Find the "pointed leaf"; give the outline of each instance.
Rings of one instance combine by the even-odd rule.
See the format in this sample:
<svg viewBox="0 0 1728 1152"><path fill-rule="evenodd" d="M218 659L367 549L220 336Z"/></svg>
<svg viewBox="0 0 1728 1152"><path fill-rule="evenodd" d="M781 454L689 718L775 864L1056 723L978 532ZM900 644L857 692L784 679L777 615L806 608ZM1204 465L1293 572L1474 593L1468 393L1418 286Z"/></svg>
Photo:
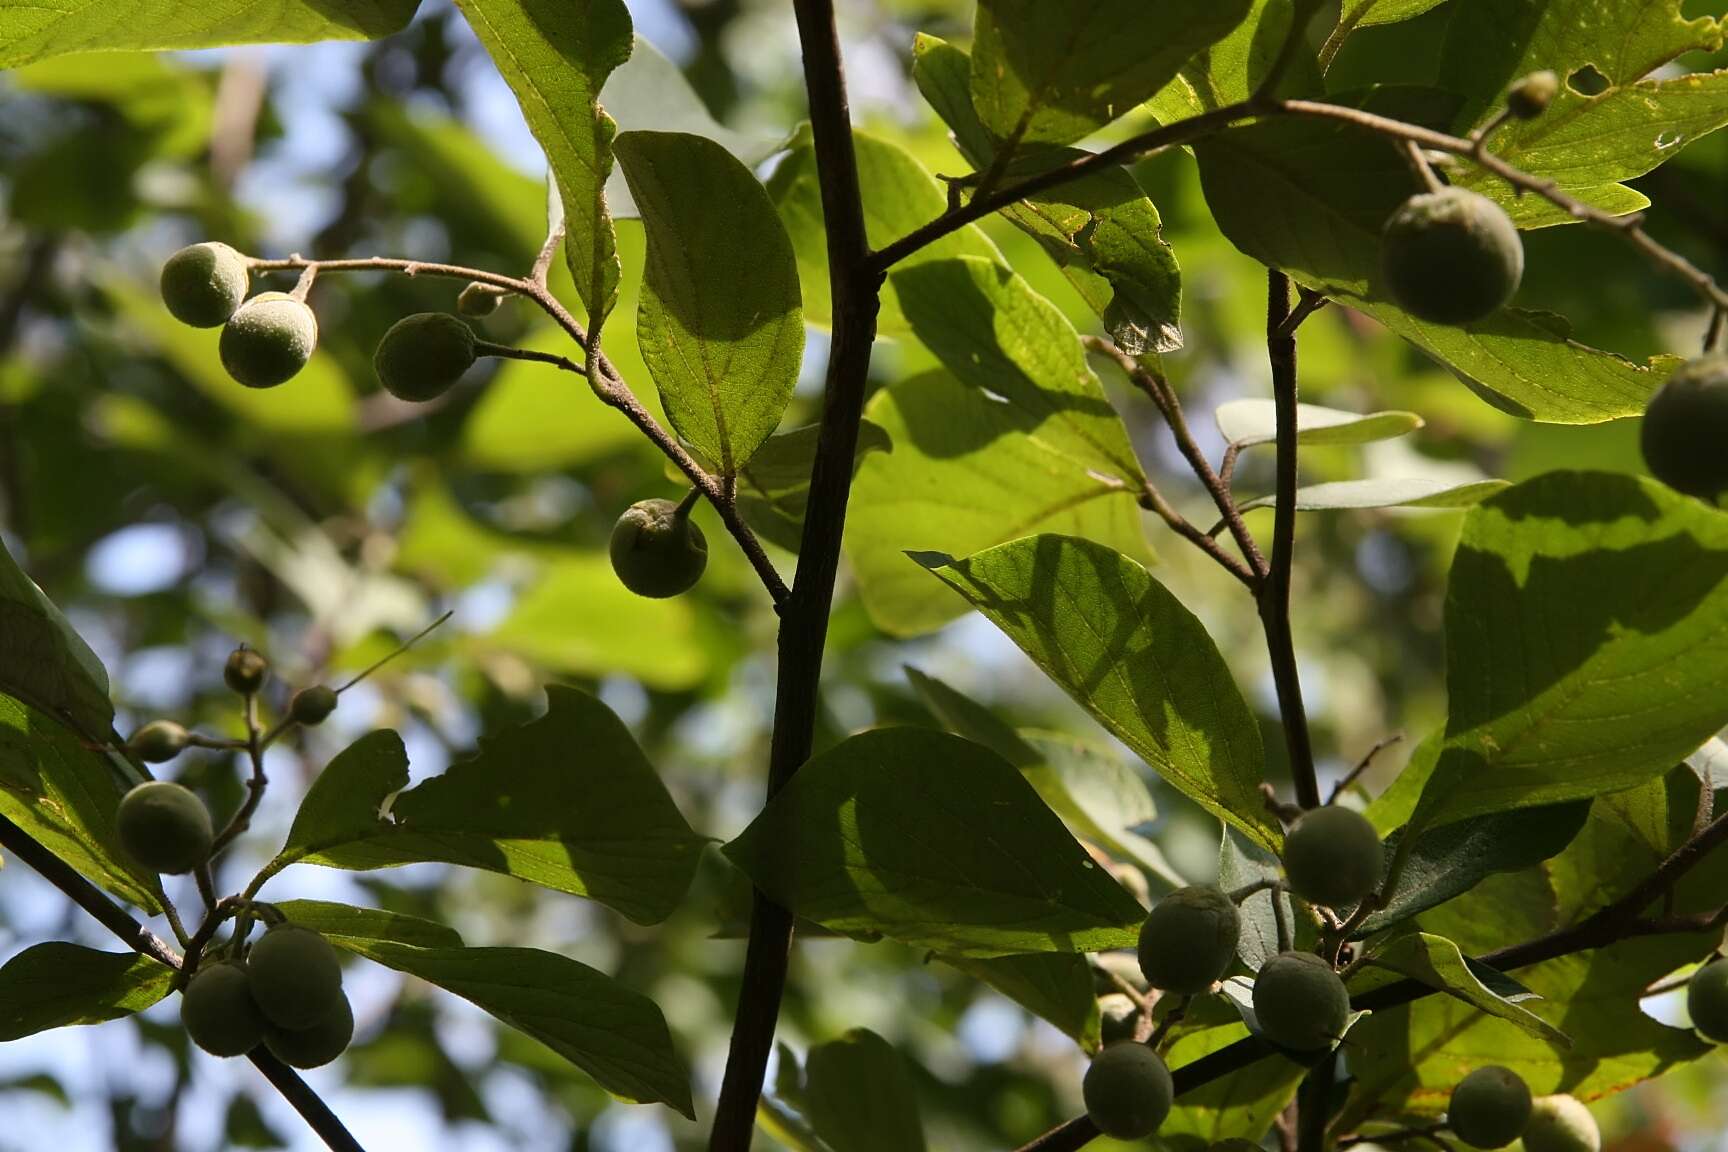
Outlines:
<svg viewBox="0 0 1728 1152"><path fill-rule="evenodd" d="M1444 937L1422 932L1413 932L1398 935L1372 949L1369 954L1369 964L1403 976L1410 977L1470 1004L1488 1014L1507 1021L1531 1034L1563 1047L1571 1045L1566 1034L1529 1010L1503 999L1488 989L1468 966L1457 945ZM1348 984L1353 995L1360 995L1387 981L1368 970L1362 970Z"/></svg>
<svg viewBox="0 0 1728 1152"><path fill-rule="evenodd" d="M111 731L113 713L106 672L97 656L67 622L58 609L16 563L0 539L0 690L20 697L67 718L92 739L100 739Z"/></svg>
<svg viewBox="0 0 1728 1152"><path fill-rule="evenodd" d="M1358 414L1310 404L1298 404L1298 443L1309 445L1359 444L1395 438L1421 428L1424 422L1415 412L1385 411L1367 414ZM1275 402L1269 399L1239 399L1219 405L1214 414L1219 433L1228 441L1241 447L1272 443L1276 437Z"/></svg>
<svg viewBox="0 0 1728 1152"><path fill-rule="evenodd" d="M765 893L801 916L846 933L878 933L943 952L979 958L1018 952L1089 951L1130 945L1145 911L1095 864L1013 766L982 746L933 730L906 728L864 732L811 759L725 852Z"/></svg>
<svg viewBox="0 0 1728 1152"><path fill-rule="evenodd" d="M385 941L420 948L461 948L463 943L458 931L443 924L404 914L315 900L291 900L274 903L292 923L315 930L330 938L347 938L359 941Z"/></svg>
<svg viewBox="0 0 1728 1152"><path fill-rule="evenodd" d="M807 1058L803 1108L818 1136L835 1152L921 1152L926 1146L914 1083L904 1058L882 1037L865 1029L852 1029L841 1038L812 1048Z"/></svg>
<svg viewBox="0 0 1728 1152"><path fill-rule="evenodd" d="M47 942L23 950L0 967L0 1042L14 1040L56 1027L98 1023L135 1013L160 1001L168 994L174 971L158 961L137 953L108 953L64 942Z"/></svg>
<svg viewBox="0 0 1728 1152"><path fill-rule="evenodd" d="M1507 481L1492 479L1458 484L1422 477L1390 477L1325 483L1297 488L1294 507L1300 511L1312 511L1398 507L1423 508L1459 508L1473 506L1510 485ZM1244 511L1273 506L1274 496L1268 495L1242 503L1239 508Z"/></svg>
<svg viewBox="0 0 1728 1152"><path fill-rule="evenodd" d="M1045 953L982 958L943 955L940 960L983 982L1074 1039L1088 1053L1099 1048L1101 1022L1092 967L1083 955L1072 953Z"/></svg>

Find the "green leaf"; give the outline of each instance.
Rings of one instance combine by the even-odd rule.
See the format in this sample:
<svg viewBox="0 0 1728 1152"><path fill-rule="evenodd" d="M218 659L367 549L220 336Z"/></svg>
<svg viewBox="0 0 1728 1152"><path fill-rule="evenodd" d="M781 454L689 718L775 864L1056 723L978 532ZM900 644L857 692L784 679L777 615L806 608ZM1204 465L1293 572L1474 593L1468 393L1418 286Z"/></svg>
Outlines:
<svg viewBox="0 0 1728 1152"><path fill-rule="evenodd" d="M335 5L323 0L284 0L213 8L170 0L144 0L134 3L118 3L113 0L86 0L82 3L46 5L29 0L0 0L0 68L10 68L35 60L74 52L132 50L158 51L205 48L244 43L304 43L334 39L369 39L390 35L407 25L420 0L351 0Z"/></svg>
<svg viewBox="0 0 1728 1152"><path fill-rule="evenodd" d="M1256 1142L1270 1129L1275 1118L1293 1098L1306 1070L1303 1065L1279 1055L1272 1055L1182 1094L1158 1132L1159 1143L1175 1152L1197 1152L1225 1140L1240 1138ZM1171 1067L1180 1068L1248 1037L1249 1032L1222 996L1197 997L1190 1002L1183 1024L1178 1025L1164 1054Z"/></svg>
<svg viewBox="0 0 1728 1152"><path fill-rule="evenodd" d="M1278 881L1283 877L1282 864L1278 857L1227 825L1223 829L1219 858L1219 886L1225 893L1261 881ZM1262 890L1251 895L1239 903L1241 929L1236 954L1248 969L1255 971L1280 951L1278 924L1279 911L1275 910L1272 890ZM1287 931L1291 931L1297 923L1291 897L1281 891L1277 897Z"/></svg>
<svg viewBox="0 0 1728 1152"><path fill-rule="evenodd" d="M1416 413L1404 411L1384 411L1367 414L1358 414L1310 404L1298 404L1297 441L1304 445L1360 444L1396 438L1423 427L1424 421ZM1219 433L1228 441L1242 448L1274 442L1276 437L1275 401L1267 399L1240 399L1220 404L1214 413Z"/></svg>
<svg viewBox="0 0 1728 1152"><path fill-rule="evenodd" d="M267 868L270 875L297 861L362 871L422 861L440 861L498 872L604 903L640 923L658 923L672 911L689 887L704 842L689 827L622 722L597 699L576 689L549 685L547 716L484 742L477 755L406 791L409 764L399 736L389 731L373 732L334 758L307 793L281 852Z"/></svg>
<svg viewBox="0 0 1728 1152"><path fill-rule="evenodd" d="M563 200L566 226L565 257L592 327L601 323L615 301L620 273L613 225L603 192L613 161L612 147L616 126L597 101L607 77L629 58L633 41L631 19L623 0L457 0L457 5L516 96L526 121L544 151Z"/></svg>
<svg viewBox="0 0 1728 1152"><path fill-rule="evenodd" d="M835 1152L921 1152L926 1146L914 1083L904 1058L885 1040L868 1029L852 1029L841 1038L812 1048L807 1057L803 1109L819 1137Z"/></svg>
<svg viewBox="0 0 1728 1152"><path fill-rule="evenodd" d="M811 759L725 852L765 893L798 914L841 932L881 934L946 953L979 958L1019 952L1091 951L1131 945L1145 910L1089 858L1014 767L981 745L927 729L878 729L853 736Z"/></svg>
<svg viewBox="0 0 1728 1152"><path fill-rule="evenodd" d="M1307 0L1253 0L1246 17L1227 35L1188 62L1170 83L1147 104L1148 111L1165 124L1230 104L1241 103L1259 89L1288 39L1290 25L1299 6L1311 17L1315 6ZM1319 66L1304 40L1299 39L1274 94L1283 97L1318 95L1323 88Z"/></svg>
<svg viewBox="0 0 1728 1152"><path fill-rule="evenodd" d="M158 961L137 953L109 953L59 941L36 944L13 956L0 970L0 1042L16 1040L51 1028L98 1023L135 1013L160 1001L168 994L174 971Z"/></svg>
<svg viewBox="0 0 1728 1152"><path fill-rule="evenodd" d="M680 133L630 132L616 140L617 152L648 231L647 259L638 318L638 342L674 428L729 475L734 474L778 425L797 381L804 339L798 271L792 245L768 195L749 169L719 145L702 137Z"/></svg>
<svg viewBox="0 0 1728 1152"><path fill-rule="evenodd" d="M107 675L101 661L66 620L54 604L17 564L0 538L0 691L11 693L68 718L88 738L99 739L112 731L113 712Z"/></svg>
<svg viewBox="0 0 1728 1152"><path fill-rule="evenodd" d="M1157 92L1191 56L1231 31L1249 13L1250 0L1162 0L1150 5L1144 0L1077 0L1056 6L1039 0L979 0L975 23L971 92L980 119L996 138L1011 142L1072 143L1122 115Z"/></svg>
<svg viewBox="0 0 1728 1152"><path fill-rule="evenodd" d="M1042 535L1012 542L960 561L934 553L914 557L991 619L1048 675L1173 786L1265 848L1276 851L1283 840L1278 826L1266 811L1258 788L1263 778L1263 752L1256 723L1219 652L1198 619L1140 565L1102 545L1069 537Z"/></svg>
<svg viewBox="0 0 1728 1152"><path fill-rule="evenodd" d="M1570 1047L1568 1035L1532 1012L1491 992L1468 966L1457 945L1448 939L1422 931L1399 934L1369 949L1368 963L1399 976L1409 977L1471 1005L1489 1015L1505 1020L1524 1031L1561 1047ZM1363 968L1348 983L1354 997L1392 980Z"/></svg>
<svg viewBox="0 0 1728 1152"><path fill-rule="evenodd" d="M674 1049L663 1014L653 1001L600 972L561 955L531 948L501 947L419 946L364 934L366 925L379 923L357 909L363 915L346 919L352 934L326 933L333 945L442 988L477 1005L503 1023L535 1039L587 1073L610 1094L626 1102L663 1103L694 1120L688 1072ZM342 924L343 918L327 913L327 923Z"/></svg>
<svg viewBox="0 0 1728 1152"><path fill-rule="evenodd" d="M1229 130L1195 145L1206 199L1222 232L1244 253L1289 273L1298 281L1368 314L1439 360L1489 403L1519 417L1553 423L1594 423L1639 413L1672 364L1667 358L1642 366L1573 341L1564 319L1509 307L1467 328L1416 321L1390 303L1379 278L1379 234L1388 215L1417 188L1397 151L1373 133L1339 123L1285 118ZM1359 102L1368 109L1419 123L1445 122L1456 107L1456 97L1429 89L1379 90Z"/></svg>
<svg viewBox="0 0 1728 1152"><path fill-rule="evenodd" d="M1101 1022L1092 969L1085 956L1074 953L1045 953L982 958L943 955L940 960L983 982L1074 1039L1087 1052L1095 1051L1099 1047Z"/></svg>
<svg viewBox="0 0 1728 1152"><path fill-rule="evenodd" d="M1151 560L1134 491L1095 470L1097 451L1087 440L1029 426L1026 412L940 370L892 383L874 395L865 411L893 442L892 452L873 455L860 464L844 537L864 605L876 625L893 635L908 636L931 631L963 614L965 608L906 560L904 552L929 548L971 554L1039 530L1091 538L1138 559ZM1112 441L1122 432L1120 420L1110 416L1084 422ZM1051 404L1067 402L1052 389Z"/></svg>
<svg viewBox="0 0 1728 1152"><path fill-rule="evenodd" d="M1449 708L1445 748L1412 822L1418 826L1516 807L1540 806L1627 788L1667 772L1728 722L1728 700L1720 691L1728 663L1728 516L1653 482L1620 474L1551 473L1501 492L1468 514L1452 570L1446 613Z"/></svg>
<svg viewBox="0 0 1728 1152"><path fill-rule="evenodd" d="M28 703L0 693L0 813L81 875L150 914L160 913L162 895L159 878L131 863L119 845L114 822L121 796L121 779L114 765L80 736Z"/></svg>
<svg viewBox="0 0 1728 1152"><path fill-rule="evenodd" d="M1423 477L1387 477L1324 483L1297 488L1295 495L1295 508L1300 511L1311 511L1397 507L1424 508L1469 508L1509 486L1509 482L1495 479L1458 483ZM1275 497L1269 494L1243 503L1239 507L1241 511L1272 507Z"/></svg>
<svg viewBox="0 0 1728 1152"><path fill-rule="evenodd" d="M464 942L457 931L443 924L410 915L317 900L274 901L275 906L293 923L315 930L335 941L342 938L358 941L384 941L420 948L461 948Z"/></svg>

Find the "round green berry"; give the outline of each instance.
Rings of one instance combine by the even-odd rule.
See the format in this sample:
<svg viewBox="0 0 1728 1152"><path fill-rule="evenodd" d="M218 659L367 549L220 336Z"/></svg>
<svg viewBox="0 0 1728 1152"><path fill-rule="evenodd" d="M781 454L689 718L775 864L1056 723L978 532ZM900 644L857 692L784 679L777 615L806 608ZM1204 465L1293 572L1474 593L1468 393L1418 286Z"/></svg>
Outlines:
<svg viewBox="0 0 1728 1152"><path fill-rule="evenodd" d="M1129 1041L1111 1045L1101 1050L1091 1063L1083 1079L1082 1094L1088 1115L1101 1132L1115 1139L1128 1140L1141 1139L1153 1134L1167 1117L1174 1099L1174 1089L1170 1074L1162 1059L1146 1045Z"/></svg>
<svg viewBox="0 0 1728 1152"><path fill-rule="evenodd" d="M338 699L335 691L325 685L313 685L296 692L289 704L289 716L296 723L313 727L323 722L337 707Z"/></svg>
<svg viewBox="0 0 1728 1152"><path fill-rule="evenodd" d="M1332 804L1303 812L1285 837L1283 864L1292 889L1308 902L1339 909L1355 904L1373 892L1383 876L1384 856L1380 839L1372 824L1357 811Z"/></svg>
<svg viewBox="0 0 1728 1152"><path fill-rule="evenodd" d="M288 923L271 927L249 952L248 965L252 994L268 1022L280 1028L308 1030L326 1018L342 997L342 973L335 950L318 932Z"/></svg>
<svg viewBox="0 0 1728 1152"><path fill-rule="evenodd" d="M264 1031L264 1041L270 1052L291 1067L306 1069L319 1067L336 1059L350 1045L354 1030L354 1019L351 1006L345 995L338 992L335 1002L319 1019L305 1029L290 1029L268 1024Z"/></svg>
<svg viewBox="0 0 1728 1152"><path fill-rule="evenodd" d="M690 590L700 579L707 563L707 545L703 533L673 501L649 498L632 505L618 520L610 538L610 558L618 578L629 590L648 598L669 598Z"/></svg>
<svg viewBox="0 0 1728 1152"><path fill-rule="evenodd" d="M1512 115L1519 119L1533 119L1541 115L1559 93L1560 83L1557 74L1551 70L1541 70L1524 76L1513 84L1508 93L1507 106Z"/></svg>
<svg viewBox="0 0 1728 1152"><path fill-rule="evenodd" d="M1497 1149L1509 1144L1522 1134L1532 1112L1532 1097L1527 1085L1518 1074L1503 1066L1491 1065L1473 1070L1454 1087L1447 1110L1447 1123L1463 1143L1482 1149Z"/></svg>
<svg viewBox="0 0 1728 1152"><path fill-rule="evenodd" d="M1123 993L1110 993L1098 998L1101 1027L1101 1041L1105 1045L1133 1039L1139 1023L1140 1015L1138 1007L1132 999Z"/></svg>
<svg viewBox="0 0 1728 1152"><path fill-rule="evenodd" d="M1342 1037L1351 1009L1347 990L1329 963L1311 952L1287 951L1273 957L1257 972L1251 1001L1260 1030L1273 1043L1296 1052L1318 1052L1329 1048Z"/></svg>
<svg viewBox="0 0 1728 1152"><path fill-rule="evenodd" d="M161 763L172 759L189 746L190 732L175 721L157 720L148 723L134 732L127 742L127 748L141 760L147 763Z"/></svg>
<svg viewBox="0 0 1728 1152"><path fill-rule="evenodd" d="M502 292L488 285L478 282L470 282L459 294L457 300L457 311L462 315L477 318L483 318L496 312L502 299Z"/></svg>
<svg viewBox="0 0 1728 1152"><path fill-rule="evenodd" d="M1480 320L1497 311L1513 297L1523 275L1524 253L1517 229L1503 210L1482 195L1454 186L1410 197L1388 220L1381 238L1381 272L1386 290L1401 309L1418 319L1437 324L1461 325Z"/></svg>
<svg viewBox="0 0 1728 1152"><path fill-rule="evenodd" d="M1728 959L1717 959L1699 968L1689 980L1687 994L1687 1008L1694 1027L1706 1039L1719 1044L1728 1043Z"/></svg>
<svg viewBox="0 0 1728 1152"><path fill-rule="evenodd" d="M265 1022L251 995L248 976L243 966L235 963L218 962L201 966L185 989L181 1003L181 1020L193 1042L206 1052L223 1057L239 1056L249 1052L264 1040Z"/></svg>
<svg viewBox="0 0 1728 1152"><path fill-rule="evenodd" d="M1641 449L1647 467L1656 478L1677 491L1712 501L1728 491L1728 454L1721 449L1728 440L1728 354L1717 353L1691 360L1673 372L1648 402L1641 426Z"/></svg>
<svg viewBox="0 0 1728 1152"><path fill-rule="evenodd" d="M244 302L223 328L218 351L223 366L233 379L245 386L258 389L274 387L289 380L305 366L317 345L318 325L311 307L284 292L264 292Z"/></svg>
<svg viewBox="0 0 1728 1152"><path fill-rule="evenodd" d="M268 662L258 651L241 646L231 653L224 666L224 680L231 690L241 695L255 695L262 687L268 675Z"/></svg>
<svg viewBox="0 0 1728 1152"><path fill-rule="evenodd" d="M1175 890L1158 901L1140 928L1138 954L1141 969L1151 987L1184 996L1207 992L1228 970L1235 957L1240 931L1240 917L1236 905L1217 887L1193 886Z"/></svg>
<svg viewBox="0 0 1728 1152"><path fill-rule="evenodd" d="M1600 1152L1601 1142L1600 1130L1593 1116L1585 1105L1570 1095L1554 1095L1536 1098L1530 1116L1522 1134L1524 1152Z"/></svg>
<svg viewBox="0 0 1728 1152"><path fill-rule="evenodd" d="M428 401L444 394L476 361L476 342L472 330L460 318L444 313L420 313L400 319L386 333L377 347L374 358L375 371L384 388L399 399L416 402Z"/></svg>
<svg viewBox="0 0 1728 1152"><path fill-rule="evenodd" d="M116 817L116 829L121 846L138 863L154 872L169 874L188 873L208 860L214 837L213 824L208 810L198 797L181 785L166 781L148 781L132 787L121 800Z"/></svg>
<svg viewBox="0 0 1728 1152"><path fill-rule="evenodd" d="M181 248L164 263L160 276L160 291L165 306L176 319L193 327L210 328L223 325L232 317L249 290L249 273L246 258L230 246L217 242L204 242Z"/></svg>

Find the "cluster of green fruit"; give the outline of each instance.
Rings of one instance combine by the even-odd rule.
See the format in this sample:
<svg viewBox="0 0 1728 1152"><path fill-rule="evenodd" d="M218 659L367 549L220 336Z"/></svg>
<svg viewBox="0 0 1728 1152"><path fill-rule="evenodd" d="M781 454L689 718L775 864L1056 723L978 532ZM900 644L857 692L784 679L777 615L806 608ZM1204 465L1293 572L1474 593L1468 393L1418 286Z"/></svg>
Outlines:
<svg viewBox="0 0 1728 1152"><path fill-rule="evenodd" d="M261 1044L285 1063L298 1068L314 1068L332 1061L348 1047L354 1031L353 1011L342 987L342 973L335 949L315 930L285 922L270 927L244 954L202 962L186 987L181 1002L181 1020L194 1044L213 1055L229 1057L247 1054Z"/></svg>
<svg viewBox="0 0 1728 1152"><path fill-rule="evenodd" d="M1446 1125L1463 1143L1478 1149L1499 1149L1521 1139L1526 1152L1599 1152L1601 1141L1598 1125L1586 1106L1571 1095L1560 1094L1534 1098L1523 1079L1507 1067L1492 1065L1471 1070L1453 1089L1446 1112Z"/></svg>

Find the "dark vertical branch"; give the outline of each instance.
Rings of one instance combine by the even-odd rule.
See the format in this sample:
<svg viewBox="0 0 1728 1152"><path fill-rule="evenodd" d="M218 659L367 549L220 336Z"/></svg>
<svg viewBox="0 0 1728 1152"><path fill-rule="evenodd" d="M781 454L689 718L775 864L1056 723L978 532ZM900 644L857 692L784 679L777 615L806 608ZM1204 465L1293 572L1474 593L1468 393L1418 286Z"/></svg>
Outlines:
<svg viewBox="0 0 1728 1152"><path fill-rule="evenodd" d="M1296 1126L1298 1152L1323 1152L1330 1113L1330 1107L1336 1072L1336 1054L1330 1054L1308 1072L1299 1090Z"/></svg>
<svg viewBox="0 0 1728 1152"><path fill-rule="evenodd" d="M1269 573L1259 592L1259 611L1266 636L1297 801L1304 809L1320 806L1320 798L1291 632L1290 597L1295 525L1295 494L1298 482L1297 419L1297 356L1288 277L1276 269L1268 269L1267 339L1273 379L1276 419L1276 475L1275 516Z"/></svg>
<svg viewBox="0 0 1728 1152"><path fill-rule="evenodd" d="M879 302L882 273L871 269L839 43L831 0L796 0L795 5L823 204L833 306L832 338L819 437L794 586L780 614L778 690L767 787L770 799L809 757L817 713L819 680ZM743 1152L750 1146L764 1073L772 1044L787 972L793 924L791 913L756 893L743 977L727 1065L709 1144L710 1152Z"/></svg>

